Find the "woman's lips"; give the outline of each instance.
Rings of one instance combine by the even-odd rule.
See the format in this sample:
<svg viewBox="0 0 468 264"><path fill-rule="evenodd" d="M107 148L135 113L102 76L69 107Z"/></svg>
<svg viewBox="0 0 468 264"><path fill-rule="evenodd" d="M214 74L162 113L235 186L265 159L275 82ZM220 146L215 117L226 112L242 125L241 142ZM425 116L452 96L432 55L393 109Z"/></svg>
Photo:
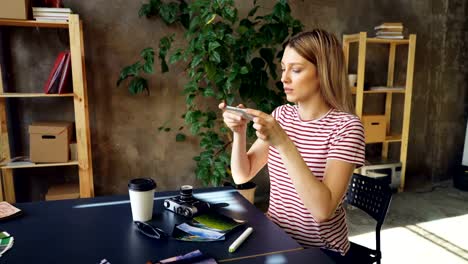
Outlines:
<svg viewBox="0 0 468 264"><path fill-rule="evenodd" d="M291 93L292 93L293 89L286 87L285 86L284 91L286 94Z"/></svg>

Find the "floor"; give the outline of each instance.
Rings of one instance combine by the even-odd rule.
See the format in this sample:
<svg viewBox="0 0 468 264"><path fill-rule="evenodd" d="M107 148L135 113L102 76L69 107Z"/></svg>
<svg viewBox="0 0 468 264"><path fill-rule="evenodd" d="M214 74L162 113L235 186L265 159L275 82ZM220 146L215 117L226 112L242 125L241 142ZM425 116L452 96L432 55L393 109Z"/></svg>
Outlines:
<svg viewBox="0 0 468 264"><path fill-rule="evenodd" d="M433 186L394 194L391 205L381 232L382 264L399 263L423 263L427 264L434 263L447 263L453 264L468 263L468 193L454 188L451 182L443 182ZM350 240L375 249L375 221L360 210L349 206L347 210ZM268 206L264 203L256 204L261 210L266 210Z"/></svg>
<svg viewBox="0 0 468 264"><path fill-rule="evenodd" d="M451 182L442 182L437 185L426 188L394 194L386 219L381 232L382 263L448 263L453 264L468 263L468 193L454 188ZM347 208L350 240L360 244L375 248L375 221L357 208Z"/></svg>

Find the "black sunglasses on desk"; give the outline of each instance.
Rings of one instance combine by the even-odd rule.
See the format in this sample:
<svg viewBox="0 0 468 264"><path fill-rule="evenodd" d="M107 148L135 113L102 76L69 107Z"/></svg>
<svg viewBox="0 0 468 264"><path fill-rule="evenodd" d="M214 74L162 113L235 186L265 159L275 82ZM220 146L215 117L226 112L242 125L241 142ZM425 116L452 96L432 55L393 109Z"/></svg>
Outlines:
<svg viewBox="0 0 468 264"><path fill-rule="evenodd" d="M139 221L134 221L134 223L139 231L145 235L151 238L158 239L164 239L168 237L168 236L164 231L159 228L152 225L151 224Z"/></svg>

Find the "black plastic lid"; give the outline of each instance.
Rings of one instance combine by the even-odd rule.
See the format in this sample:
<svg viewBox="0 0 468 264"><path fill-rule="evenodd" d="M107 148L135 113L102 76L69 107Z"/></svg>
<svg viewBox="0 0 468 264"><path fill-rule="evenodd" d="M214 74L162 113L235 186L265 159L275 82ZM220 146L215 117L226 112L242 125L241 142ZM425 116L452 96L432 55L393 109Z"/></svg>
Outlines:
<svg viewBox="0 0 468 264"><path fill-rule="evenodd" d="M138 179L133 179L129 181L128 186L129 189L133 191L148 191L156 188L156 183L150 178L136 178Z"/></svg>

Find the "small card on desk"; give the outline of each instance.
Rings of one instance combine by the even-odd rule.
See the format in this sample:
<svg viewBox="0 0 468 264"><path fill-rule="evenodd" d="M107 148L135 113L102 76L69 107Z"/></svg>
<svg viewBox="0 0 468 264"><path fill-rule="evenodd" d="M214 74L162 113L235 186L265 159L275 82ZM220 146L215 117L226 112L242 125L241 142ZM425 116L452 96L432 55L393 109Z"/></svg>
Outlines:
<svg viewBox="0 0 468 264"><path fill-rule="evenodd" d="M0 221L9 219L17 216L21 214L22 212L21 210L15 207L9 203L4 201L2 202L0 202Z"/></svg>

